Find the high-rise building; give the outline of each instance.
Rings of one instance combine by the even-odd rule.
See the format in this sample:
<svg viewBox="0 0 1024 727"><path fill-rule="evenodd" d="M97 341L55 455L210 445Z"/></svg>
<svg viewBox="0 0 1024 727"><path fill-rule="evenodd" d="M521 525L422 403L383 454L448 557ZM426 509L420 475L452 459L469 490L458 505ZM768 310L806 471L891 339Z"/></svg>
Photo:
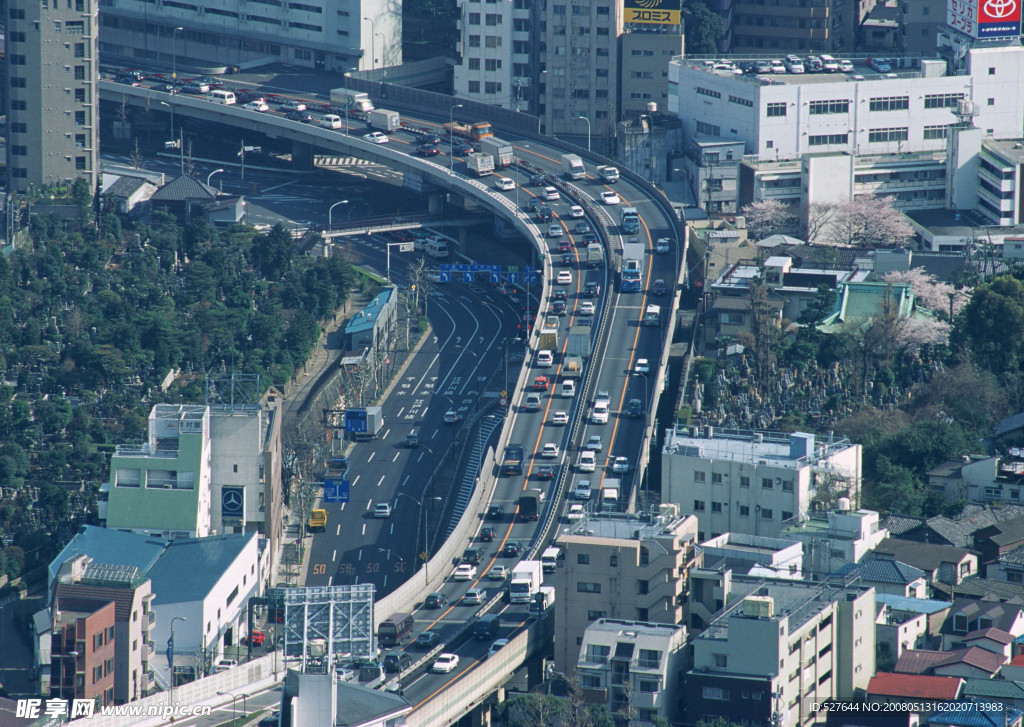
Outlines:
<svg viewBox="0 0 1024 727"><path fill-rule="evenodd" d="M710 6L722 16L726 32L720 42L720 51L732 53L748 53L780 56L789 53L849 52L855 50L860 25L876 4L876 0L778 0L769 4L756 0L715 0Z"/></svg>
<svg viewBox="0 0 1024 727"><path fill-rule="evenodd" d="M84 178L94 190L98 173L98 107L97 0L73 0L63 3L34 0L9 0L6 30L7 92L7 156L9 188L23 193L31 186L39 187Z"/></svg>
<svg viewBox="0 0 1024 727"><path fill-rule="evenodd" d="M156 6L149 0L104 0L100 48L106 63L159 65L169 73L176 68L180 72L198 68L256 66L276 62L323 70L344 71L353 68L368 70L402 64L402 3L382 0L303 1L263 0L242 4L234 0L208 0L204 2L166 2Z"/></svg>

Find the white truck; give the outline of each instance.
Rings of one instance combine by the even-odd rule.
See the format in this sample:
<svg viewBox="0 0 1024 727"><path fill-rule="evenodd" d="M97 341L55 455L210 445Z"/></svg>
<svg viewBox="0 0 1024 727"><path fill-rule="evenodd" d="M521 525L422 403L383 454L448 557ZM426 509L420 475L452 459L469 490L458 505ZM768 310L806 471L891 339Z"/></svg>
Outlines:
<svg viewBox="0 0 1024 727"><path fill-rule="evenodd" d="M642 323L645 326L659 326L661 309L659 305L650 304L646 306L643 316Z"/></svg>
<svg viewBox="0 0 1024 727"><path fill-rule="evenodd" d="M332 89L330 95L332 105L342 109L346 108L353 111L368 113L374 110L374 106L367 93L348 90L343 89Z"/></svg>
<svg viewBox="0 0 1024 727"><path fill-rule="evenodd" d="M572 326L569 331L566 355L579 356L585 359L590 357L592 345L592 339L591 328L586 326Z"/></svg>
<svg viewBox="0 0 1024 727"><path fill-rule="evenodd" d="M509 587L510 603L517 604L530 603L534 594L540 589L542 581L542 566L540 561L523 560L513 568Z"/></svg>
<svg viewBox="0 0 1024 727"><path fill-rule="evenodd" d="M537 593L535 593L529 605L529 613L533 616L539 617L555 603L556 591L554 587L550 586L542 586Z"/></svg>
<svg viewBox="0 0 1024 727"><path fill-rule="evenodd" d="M479 152L474 152L467 155L467 166L471 171L475 172L478 177L485 176L492 173L494 169L494 157L490 154Z"/></svg>
<svg viewBox="0 0 1024 727"><path fill-rule="evenodd" d="M557 562L560 556L561 550L556 546L547 547L542 553L541 558L542 569L544 573L553 573L557 568Z"/></svg>
<svg viewBox="0 0 1024 727"><path fill-rule="evenodd" d="M568 179L573 180L580 180L586 178L586 173L583 161L578 155L572 154L565 154L561 156L563 172Z"/></svg>
<svg viewBox="0 0 1024 727"><path fill-rule="evenodd" d="M619 498L621 490L621 484L619 479L606 478L602 487L600 501L600 511L605 512L616 512L619 508Z"/></svg>
<svg viewBox="0 0 1024 727"><path fill-rule="evenodd" d="M401 120L399 112L383 109L376 109L369 112L367 123L370 128L376 130L388 133L396 131L401 128Z"/></svg>
<svg viewBox="0 0 1024 727"><path fill-rule="evenodd" d="M596 169L602 182L609 183L613 183L619 181L619 171L617 168L610 166L601 166Z"/></svg>
<svg viewBox="0 0 1024 727"><path fill-rule="evenodd" d="M480 152L490 154L494 161L494 168L502 168L511 166L514 158L514 150L512 144L492 136L479 139Z"/></svg>
<svg viewBox="0 0 1024 727"><path fill-rule="evenodd" d="M603 246L597 242L592 242L587 245L585 258L584 258L587 265L592 268L598 268L602 266L604 261Z"/></svg>

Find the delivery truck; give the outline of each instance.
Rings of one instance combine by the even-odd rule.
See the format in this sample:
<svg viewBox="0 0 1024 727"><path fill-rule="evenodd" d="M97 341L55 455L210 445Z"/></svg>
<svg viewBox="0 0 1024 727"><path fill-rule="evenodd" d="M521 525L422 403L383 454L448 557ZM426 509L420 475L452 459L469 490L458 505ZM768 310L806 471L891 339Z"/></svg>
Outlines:
<svg viewBox="0 0 1024 727"><path fill-rule="evenodd" d="M489 154L481 152L472 152L467 155L467 167L479 177L487 175L492 173L494 169L494 163L493 156Z"/></svg>
<svg viewBox="0 0 1024 727"><path fill-rule="evenodd" d="M584 367L584 360L581 356L575 355L568 355L564 358L562 372L564 377L578 378L582 376Z"/></svg>
<svg viewBox="0 0 1024 727"><path fill-rule="evenodd" d="M494 161L495 168L502 168L511 166L514 159L514 151L513 147L510 143L492 136L479 139L480 152L490 154Z"/></svg>
<svg viewBox="0 0 1024 727"><path fill-rule="evenodd" d="M522 521L526 521L537 520L546 497L546 491L539 489L530 489L523 493L519 498L518 519Z"/></svg>
<svg viewBox="0 0 1024 727"><path fill-rule="evenodd" d="M546 327L541 329L540 334L540 350L549 350L553 352L558 349L558 332L557 328L548 328Z"/></svg>
<svg viewBox="0 0 1024 727"><path fill-rule="evenodd" d="M592 345L591 327L585 326L573 326L569 332L568 342L566 352L567 355L578 356L585 359L590 356Z"/></svg>
<svg viewBox="0 0 1024 727"><path fill-rule="evenodd" d="M376 130L386 133L390 133L399 130L402 126L399 112L383 109L375 109L369 112L367 123L370 128Z"/></svg>
<svg viewBox="0 0 1024 727"><path fill-rule="evenodd" d="M511 443L505 447L501 468L502 475L520 475L523 471L523 465L525 458L525 449L523 445L519 443Z"/></svg>
<svg viewBox="0 0 1024 727"><path fill-rule="evenodd" d="M466 123L460 122L443 123L443 129L449 134L477 141L493 136L493 132L490 122L484 122Z"/></svg>
<svg viewBox="0 0 1024 727"><path fill-rule="evenodd" d="M604 253L602 245L597 242L592 242L587 245L585 257L585 263L592 268L598 268L602 266L604 261Z"/></svg>
<svg viewBox="0 0 1024 727"><path fill-rule="evenodd" d="M647 305L643 315L642 324L646 326L659 326L661 310L660 306L651 304L653 305Z"/></svg>
<svg viewBox="0 0 1024 727"><path fill-rule="evenodd" d="M364 92L360 92L343 89L334 89L330 91L331 104L338 108L361 112L368 113L374 110L374 106L368 94Z"/></svg>
<svg viewBox="0 0 1024 727"><path fill-rule="evenodd" d="M384 418L380 405L358 409L347 409L345 415L345 429L351 440L364 440L377 438L384 425Z"/></svg>
<svg viewBox="0 0 1024 727"><path fill-rule="evenodd" d="M631 239L623 244L621 276L621 292L637 292L641 291L645 257L645 248L643 243Z"/></svg>
<svg viewBox="0 0 1024 727"><path fill-rule="evenodd" d="M556 546L552 546L545 549L541 556L541 561L543 572L548 573L556 572L557 567L557 562L560 556L560 549Z"/></svg>
<svg viewBox="0 0 1024 727"><path fill-rule="evenodd" d="M569 180L581 180L586 177L586 173L583 161L577 154L565 154L561 156L563 173Z"/></svg>
<svg viewBox="0 0 1024 727"><path fill-rule="evenodd" d="M619 508L619 498L621 490L621 484L619 479L606 478L602 487L600 501L600 510L603 512L616 512Z"/></svg>
<svg viewBox="0 0 1024 727"><path fill-rule="evenodd" d="M538 592L541 587L542 579L542 567L540 561L523 560L513 568L509 588L510 602L514 604L529 604L534 594Z"/></svg>
<svg viewBox="0 0 1024 727"><path fill-rule="evenodd" d="M551 608L555 602L556 594L556 589L552 586L541 586L539 590L534 594L529 605L529 612L531 616L538 617Z"/></svg>

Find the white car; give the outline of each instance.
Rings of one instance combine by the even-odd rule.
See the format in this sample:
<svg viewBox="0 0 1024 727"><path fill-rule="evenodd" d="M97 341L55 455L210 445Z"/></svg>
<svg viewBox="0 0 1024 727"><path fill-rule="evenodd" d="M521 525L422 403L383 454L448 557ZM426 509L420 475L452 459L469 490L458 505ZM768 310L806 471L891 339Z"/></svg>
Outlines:
<svg viewBox="0 0 1024 727"><path fill-rule="evenodd" d="M786 68L782 61L778 60L771 60L769 63L771 74L786 74Z"/></svg>
<svg viewBox="0 0 1024 727"><path fill-rule="evenodd" d="M591 435L583 447L584 450L598 452L603 449L603 437L600 435Z"/></svg>
<svg viewBox="0 0 1024 727"><path fill-rule="evenodd" d="M580 453L577 463L577 469L581 472L595 472L596 468L596 456L594 452L590 451L585 451Z"/></svg>
<svg viewBox="0 0 1024 727"><path fill-rule="evenodd" d="M569 216L572 218L583 218L585 215L584 209L580 206L574 205L569 208Z"/></svg>
<svg viewBox="0 0 1024 727"><path fill-rule="evenodd" d="M459 661L459 656L451 653L442 653L433 664L431 670L434 673L448 673L457 668Z"/></svg>
<svg viewBox="0 0 1024 727"><path fill-rule="evenodd" d="M473 580L476 576L477 570L476 566L467 563L459 565L455 570L452 577L453 581L468 581Z"/></svg>
<svg viewBox="0 0 1024 727"><path fill-rule="evenodd" d="M788 73L795 74L801 74L805 73L805 67L803 61L800 57L791 54L785 57L784 62L785 67Z"/></svg>
<svg viewBox="0 0 1024 727"><path fill-rule="evenodd" d="M495 183L496 188L501 191L513 191L515 188L515 182L510 178L504 177L500 177Z"/></svg>
<svg viewBox="0 0 1024 727"><path fill-rule="evenodd" d="M387 503L380 503L375 506L374 511L374 518L389 518L392 513L391 505Z"/></svg>
<svg viewBox="0 0 1024 727"><path fill-rule="evenodd" d="M463 597L462 602L467 605L482 605L487 596L486 591L479 589L469 589Z"/></svg>
<svg viewBox="0 0 1024 727"><path fill-rule="evenodd" d="M620 202L620 197L616 192L612 191L606 191L601 193L601 200L603 204L611 206L612 205L618 205Z"/></svg>
<svg viewBox="0 0 1024 727"><path fill-rule="evenodd" d="M540 456L543 458L557 458L559 455L559 448L557 444L553 443L545 443L541 451Z"/></svg>
<svg viewBox="0 0 1024 727"><path fill-rule="evenodd" d="M888 61L884 58L873 58L869 60L868 64L871 69L881 73L889 73L892 69Z"/></svg>
<svg viewBox="0 0 1024 727"><path fill-rule="evenodd" d="M585 301L580 304L579 314L584 315L594 315L596 311L596 308L594 303L590 301Z"/></svg>
<svg viewBox="0 0 1024 727"><path fill-rule="evenodd" d="M822 54L820 57L823 72L836 72L840 70L840 63L832 56L828 54Z"/></svg>
<svg viewBox="0 0 1024 727"><path fill-rule="evenodd" d="M567 521L572 522L583 519L585 515L585 510L583 505L577 503L577 504L570 504L567 514Z"/></svg>
<svg viewBox="0 0 1024 727"><path fill-rule="evenodd" d="M580 480L576 485L573 492L574 499L585 501L588 500L592 497L592 490L590 480Z"/></svg>
<svg viewBox="0 0 1024 727"><path fill-rule="evenodd" d="M498 653L498 651L509 643L509 639L499 639L494 641L489 650L487 654L487 658L488 658Z"/></svg>
<svg viewBox="0 0 1024 727"><path fill-rule="evenodd" d="M629 470L629 463L627 457L615 457L611 468L613 473L627 473Z"/></svg>
<svg viewBox="0 0 1024 727"><path fill-rule="evenodd" d="M634 368L634 372L638 374L646 374L650 372L650 367L648 359L642 358L637 360Z"/></svg>
<svg viewBox="0 0 1024 727"><path fill-rule="evenodd" d="M503 565L494 565L488 572L488 580L505 580L509 574L509 569Z"/></svg>
<svg viewBox="0 0 1024 727"><path fill-rule="evenodd" d="M552 424L557 425L564 425L568 424L568 413L564 411L555 411L552 420Z"/></svg>
<svg viewBox="0 0 1024 727"><path fill-rule="evenodd" d="M242 107L248 110L260 112L265 112L269 111L269 105L264 101L258 99L247 103Z"/></svg>
<svg viewBox="0 0 1024 727"><path fill-rule="evenodd" d="M562 225L558 224L551 224L548 229L548 236L553 238L562 236L564 232Z"/></svg>
<svg viewBox="0 0 1024 727"><path fill-rule="evenodd" d="M838 62L838 68L840 72L845 73L852 73L855 69L854 65L851 61L846 59L843 59Z"/></svg>
<svg viewBox="0 0 1024 727"><path fill-rule="evenodd" d="M560 396L564 398L571 398L575 396L576 388L574 380L566 380L562 382Z"/></svg>
<svg viewBox="0 0 1024 727"><path fill-rule="evenodd" d="M535 363L537 367L549 367L553 365L553 351L545 349L537 352Z"/></svg>
<svg viewBox="0 0 1024 727"><path fill-rule="evenodd" d="M544 188L544 196L545 200L550 201L556 201L560 199L560 195L558 190L555 187L549 186Z"/></svg>
<svg viewBox="0 0 1024 727"><path fill-rule="evenodd" d="M573 281L572 272L565 270L561 270L557 275L557 284L562 285L571 284Z"/></svg>
<svg viewBox="0 0 1024 727"><path fill-rule="evenodd" d="M374 144L384 144L390 142L387 136L380 132L372 132L362 136L362 140Z"/></svg>
<svg viewBox="0 0 1024 727"><path fill-rule="evenodd" d="M307 110L306 104L300 101L290 100L281 104L280 108L285 111L294 111L299 112Z"/></svg>

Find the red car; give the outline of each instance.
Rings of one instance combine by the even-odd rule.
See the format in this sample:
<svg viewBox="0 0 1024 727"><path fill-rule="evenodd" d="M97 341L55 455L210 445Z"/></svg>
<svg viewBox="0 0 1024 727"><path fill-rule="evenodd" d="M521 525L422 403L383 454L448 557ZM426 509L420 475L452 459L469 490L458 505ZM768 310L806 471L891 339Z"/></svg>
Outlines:
<svg viewBox="0 0 1024 727"><path fill-rule="evenodd" d="M563 253L570 252L572 248L569 240L561 240L558 245L558 252Z"/></svg>
<svg viewBox="0 0 1024 727"><path fill-rule="evenodd" d="M548 377L544 376L538 376L535 380L532 388L536 391L548 391L550 384Z"/></svg>
<svg viewBox="0 0 1024 727"><path fill-rule="evenodd" d="M264 643L266 636L262 631L254 631L247 637L243 637L242 643L250 643L255 646L260 646Z"/></svg>

